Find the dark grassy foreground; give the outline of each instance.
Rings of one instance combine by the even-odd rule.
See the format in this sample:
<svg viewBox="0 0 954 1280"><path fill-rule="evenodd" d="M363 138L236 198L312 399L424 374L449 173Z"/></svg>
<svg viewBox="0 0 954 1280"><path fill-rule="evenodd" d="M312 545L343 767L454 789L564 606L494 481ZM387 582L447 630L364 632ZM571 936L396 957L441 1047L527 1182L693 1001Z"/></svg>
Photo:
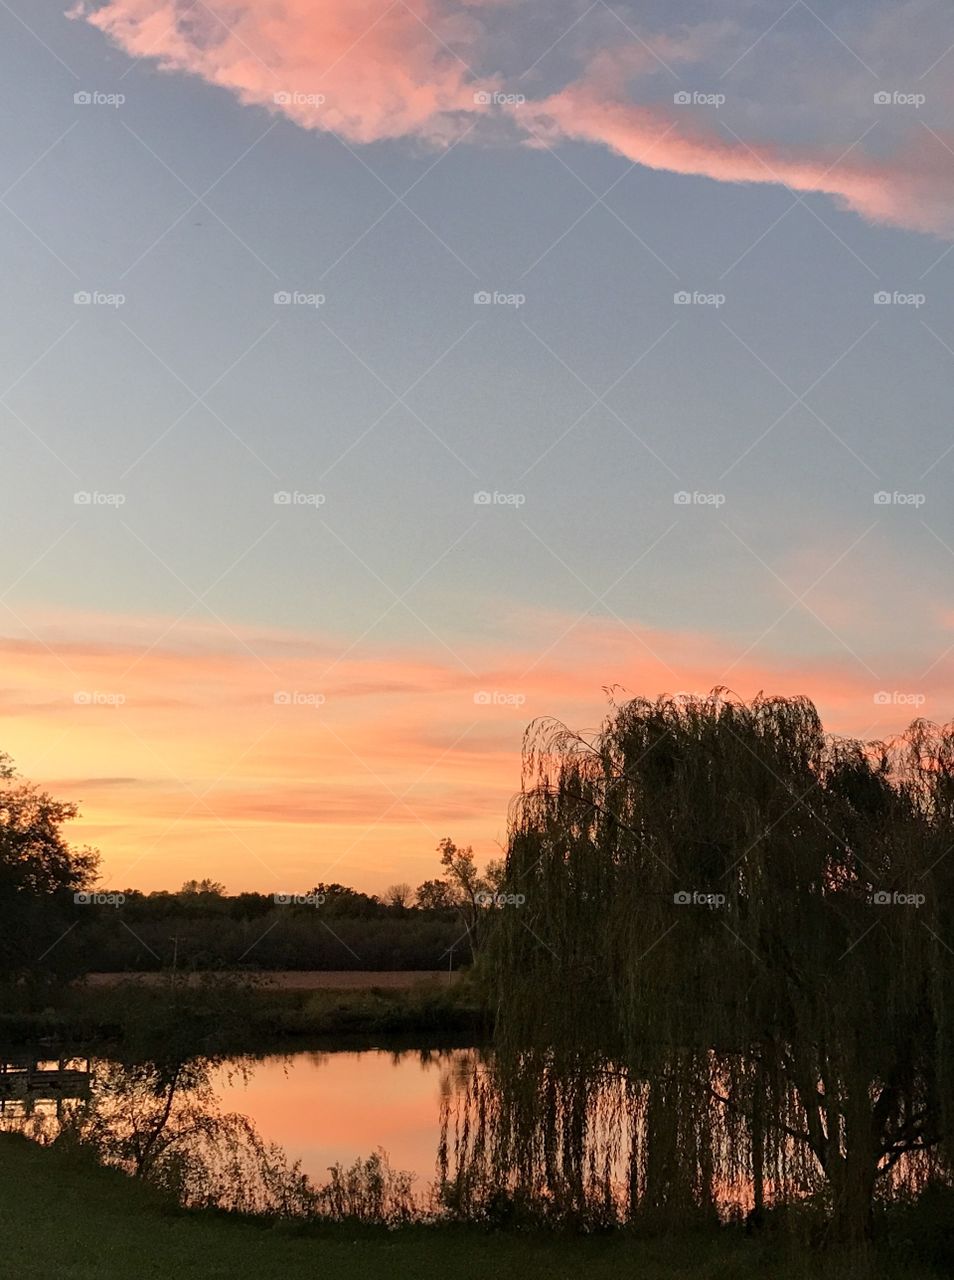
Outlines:
<svg viewBox="0 0 954 1280"><path fill-rule="evenodd" d="M0 1135L0 1275L22 1280L234 1280L248 1276L339 1280L484 1280L498 1276L520 1280L618 1280L746 1280L807 1280L822 1276L850 1280L880 1277L932 1280L940 1274L901 1256L891 1266L881 1257L859 1258L782 1255L769 1243L752 1241L739 1232L644 1241L623 1234L589 1237L491 1232L474 1227L411 1227L390 1231L365 1227L266 1225L207 1212L188 1213L175 1208L154 1190L71 1152L39 1147L16 1135Z"/></svg>

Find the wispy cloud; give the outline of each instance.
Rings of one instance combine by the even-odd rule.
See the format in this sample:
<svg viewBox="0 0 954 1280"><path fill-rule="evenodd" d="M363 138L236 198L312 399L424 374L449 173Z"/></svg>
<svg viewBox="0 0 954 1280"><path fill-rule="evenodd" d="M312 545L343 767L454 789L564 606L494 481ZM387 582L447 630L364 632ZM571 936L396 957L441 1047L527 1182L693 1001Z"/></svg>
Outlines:
<svg viewBox="0 0 954 1280"><path fill-rule="evenodd" d="M192 875L216 875L234 888L303 885L328 877L375 886L430 875L437 839L449 833L474 842L489 857L505 837L507 805L520 784L520 745L525 727L533 717L555 715L577 728L597 725L606 706L605 685L616 684L633 694L707 690L722 680L744 696L765 692L812 694L832 728L868 734L900 727L921 710L933 715L950 703L950 678L941 664L921 682L926 705L876 704L871 679L850 655L786 658L757 646L745 656L723 636L648 627L640 621L516 612L508 641L464 652L478 677L466 674L443 650L362 646L336 662L345 647L340 639L240 628L216 645L204 627L181 623L153 648L148 636L170 629L159 617L138 628L130 619L90 615L29 618L32 635L0 641L7 688L4 712L12 710L2 745L26 773L83 804L75 837L103 848L107 879L150 886L170 886ZM71 633L80 637L67 646L57 637Z"/></svg>
<svg viewBox="0 0 954 1280"><path fill-rule="evenodd" d="M647 167L729 183L784 184L799 193L818 192L867 219L947 236L954 232L954 135L935 114L931 132L921 127L916 111L892 115L884 134L862 140L862 129L841 140L855 120L871 114L875 91L898 89L880 74L895 63L905 69L913 93L933 67L916 72L909 45L882 15L840 14L848 39L804 5L792 5L770 26L745 4L713 21L673 27L660 14L644 32L636 15L600 4L577 7L575 20L565 6L446 0L228 0L83 0L72 15L85 18L136 59L152 61L165 70L192 74L310 129L332 131L352 145L409 136L445 145L479 123L471 138L484 138L495 129L500 140L575 139L603 145ZM734 132L704 113L674 109L673 94L687 65L711 75L713 88L730 89L737 107ZM806 116L791 104L793 65L817 119L819 103L830 103L828 140L790 138L787 123ZM932 0L903 5L943 51L943 12ZM550 39L539 46L527 37L536 13L554 15ZM787 112L780 112L774 65L785 79ZM824 83L811 79L821 59L827 68ZM833 57L845 64L844 75L827 71ZM938 89L934 100L942 112L950 95ZM544 81L549 91L532 93Z"/></svg>

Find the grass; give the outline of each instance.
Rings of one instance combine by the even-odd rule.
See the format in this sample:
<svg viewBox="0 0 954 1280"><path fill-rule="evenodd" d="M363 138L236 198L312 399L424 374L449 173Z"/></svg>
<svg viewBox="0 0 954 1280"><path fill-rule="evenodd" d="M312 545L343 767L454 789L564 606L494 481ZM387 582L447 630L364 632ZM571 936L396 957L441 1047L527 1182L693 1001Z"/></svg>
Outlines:
<svg viewBox="0 0 954 1280"><path fill-rule="evenodd" d="M181 984L172 995L167 984L126 982L105 987L76 986L63 990L48 1008L0 1012L0 1040L5 1043L20 1043L51 1039L64 1043L147 1045L154 1040L166 1045L173 1043L185 1053L242 1051L295 1040L319 1043L326 1039L373 1043L378 1037L400 1035L461 1038L471 1043L486 1036L490 1021L472 984L462 980L450 986L442 982L421 983L409 988L388 987L345 990L310 990L261 985L224 977L193 985Z"/></svg>
<svg viewBox="0 0 954 1280"><path fill-rule="evenodd" d="M450 987L461 978L463 971L429 970L362 971L358 970L293 970L251 971L247 974L237 970L232 972L239 978L250 977L260 984L279 990L337 990L404 989L431 985ZM83 985L96 988L113 987L132 981L148 985L163 985L169 982L169 971L144 971L135 973L115 972L90 973L80 980ZM191 971L183 974L181 979L188 985L197 986L217 971Z"/></svg>
<svg viewBox="0 0 954 1280"><path fill-rule="evenodd" d="M868 1280L883 1276L925 1280L936 1275L907 1261L891 1272L874 1259L785 1257L737 1232L642 1241L622 1233L594 1238L492 1232L473 1227L412 1227L391 1231L364 1227L263 1224L207 1212L189 1213L177 1209L154 1190L72 1152L36 1146L18 1135L0 1135L0 1274L24 1280L233 1280L238 1276L310 1280L448 1280L576 1280L584 1273L588 1280L812 1280L822 1276L848 1280Z"/></svg>

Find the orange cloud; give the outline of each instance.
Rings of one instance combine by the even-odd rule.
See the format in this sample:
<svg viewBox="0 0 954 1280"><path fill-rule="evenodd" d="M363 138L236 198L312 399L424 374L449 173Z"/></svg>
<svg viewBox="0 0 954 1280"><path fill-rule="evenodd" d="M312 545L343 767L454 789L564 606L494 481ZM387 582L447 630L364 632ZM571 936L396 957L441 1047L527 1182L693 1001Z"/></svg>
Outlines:
<svg viewBox="0 0 954 1280"><path fill-rule="evenodd" d="M31 635L0 638L0 713L6 717L0 747L13 755L23 773L83 807L73 837L101 847L105 881L115 886L174 887L191 876L214 876L233 889L304 890L319 880L337 879L378 891L397 879L417 883L434 873L436 841L445 834L473 843L482 857L495 856L506 837L506 807L519 786L521 737L530 719L554 714L578 729L597 726L607 706L603 687L616 682L634 695L683 690L702 692L723 681L745 697L759 691L810 694L833 729L869 736L894 732L919 713L947 719L953 690L946 663L938 663L921 689L922 703L905 702L886 677L887 702L875 702L874 680L852 657L797 659L753 653L737 662L741 648L714 636L649 628L639 623L515 610L509 640L495 647L459 646L460 663L444 649L354 648L333 638L236 626L231 634L201 625L92 616L29 617Z"/></svg>

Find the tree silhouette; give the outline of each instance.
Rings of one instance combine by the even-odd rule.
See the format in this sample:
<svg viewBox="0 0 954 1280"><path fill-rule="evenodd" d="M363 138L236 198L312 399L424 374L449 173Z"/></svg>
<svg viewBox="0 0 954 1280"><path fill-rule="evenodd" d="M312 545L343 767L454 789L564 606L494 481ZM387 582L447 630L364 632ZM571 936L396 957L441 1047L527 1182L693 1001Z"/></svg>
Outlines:
<svg viewBox="0 0 954 1280"><path fill-rule="evenodd" d="M41 977L56 968L68 952L57 949L57 944L69 927L74 895L93 884L100 857L90 848L76 849L68 843L61 828L79 815L76 804L54 800L49 794L18 776L10 757L0 752L0 975L9 979Z"/></svg>
<svg viewBox="0 0 954 1280"><path fill-rule="evenodd" d="M514 806L505 884L527 898L521 912L500 911L490 950L499 1015L500 1085L508 1099L509 1154L545 1152L555 1179L554 1135L564 1135L559 1177L580 1190L588 1140L585 1109L600 1081L623 1075L622 1124L631 1138L630 1195L633 1211L668 1218L712 1213L722 1187L744 1184L758 1220L764 1205L818 1191L829 1211L832 1233L853 1240L871 1232L873 1202L949 1166L952 1125L952 884L954 837L954 730L918 722L892 744L868 744L826 736L814 707L806 698L758 698L748 705L717 689L707 698L637 699L614 708L598 735L589 740L550 720L528 730L524 790Z"/></svg>
<svg viewBox="0 0 954 1280"><path fill-rule="evenodd" d="M448 899L457 911L469 940L472 956L476 955L485 938L485 928L488 917L487 910L498 890L503 874L503 860L491 860L482 874L478 869L472 846L457 846L448 836L439 841L438 849L445 872Z"/></svg>

